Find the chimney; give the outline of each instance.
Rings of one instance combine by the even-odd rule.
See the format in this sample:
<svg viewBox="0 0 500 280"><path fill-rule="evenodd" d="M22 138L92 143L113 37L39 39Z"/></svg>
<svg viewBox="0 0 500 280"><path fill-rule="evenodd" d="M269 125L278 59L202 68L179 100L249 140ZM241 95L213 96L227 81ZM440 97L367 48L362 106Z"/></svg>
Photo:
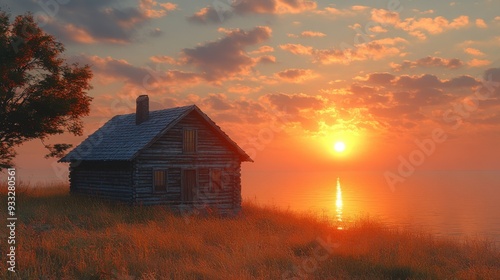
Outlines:
<svg viewBox="0 0 500 280"><path fill-rule="evenodd" d="M140 95L136 100L136 125L138 125L148 120L149 116L149 99L148 95Z"/></svg>

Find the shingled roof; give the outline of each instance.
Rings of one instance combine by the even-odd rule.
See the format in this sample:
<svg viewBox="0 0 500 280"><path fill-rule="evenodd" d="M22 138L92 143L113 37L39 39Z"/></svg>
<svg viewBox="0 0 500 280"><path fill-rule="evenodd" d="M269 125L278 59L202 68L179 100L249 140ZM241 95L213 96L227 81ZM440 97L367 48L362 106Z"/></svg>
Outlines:
<svg viewBox="0 0 500 280"><path fill-rule="evenodd" d="M150 111L148 120L136 126L136 114L117 115L111 119L105 124L59 161L61 162L84 161L128 161L132 160L139 154L140 150L148 147L182 119L190 113L194 111L198 113L206 122L228 142L241 157L243 161L253 161L250 157L233 141L206 115L195 105L179 107L155 111Z"/></svg>

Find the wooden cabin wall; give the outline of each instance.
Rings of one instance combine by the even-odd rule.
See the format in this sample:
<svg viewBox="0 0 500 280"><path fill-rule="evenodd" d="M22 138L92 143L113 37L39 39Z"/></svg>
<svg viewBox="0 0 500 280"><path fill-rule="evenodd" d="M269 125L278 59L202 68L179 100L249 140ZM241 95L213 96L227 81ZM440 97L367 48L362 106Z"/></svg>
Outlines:
<svg viewBox="0 0 500 280"><path fill-rule="evenodd" d="M182 170L187 169L195 169L197 172L198 194L193 205L199 207L204 204L222 209L230 209L239 208L241 201L240 170L240 159L238 154L209 126L205 124L203 119L193 112L178 123L152 145L141 152L134 162L135 202L139 204L168 204L175 205L186 204L181 200ZM192 154L185 154L182 150L183 132L184 128L197 129L197 152ZM153 172L155 168L168 170L168 184L166 193L153 193ZM209 190L210 169L220 169L224 179L222 189L215 192Z"/></svg>
<svg viewBox="0 0 500 280"><path fill-rule="evenodd" d="M79 164L71 163L70 168L70 192L73 194L79 194L95 196L106 199L132 202L133 195L132 182L132 167L131 163L123 162L83 162Z"/></svg>

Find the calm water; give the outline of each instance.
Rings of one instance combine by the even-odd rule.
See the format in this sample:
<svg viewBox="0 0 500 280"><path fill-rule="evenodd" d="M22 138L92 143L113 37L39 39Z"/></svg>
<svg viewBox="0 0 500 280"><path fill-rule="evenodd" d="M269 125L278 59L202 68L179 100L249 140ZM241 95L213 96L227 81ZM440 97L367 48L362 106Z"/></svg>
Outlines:
<svg viewBox="0 0 500 280"><path fill-rule="evenodd" d="M346 221L365 216L376 218L392 225L421 229L435 234L462 238L468 236L488 238L500 245L500 171L468 171L460 172L436 171L415 173L404 182L396 186L395 192L390 189L383 176L383 172L362 173L358 172L320 173L293 173L249 172L243 174L243 199L255 200L260 203L274 205L295 210L329 215L333 219Z"/></svg>

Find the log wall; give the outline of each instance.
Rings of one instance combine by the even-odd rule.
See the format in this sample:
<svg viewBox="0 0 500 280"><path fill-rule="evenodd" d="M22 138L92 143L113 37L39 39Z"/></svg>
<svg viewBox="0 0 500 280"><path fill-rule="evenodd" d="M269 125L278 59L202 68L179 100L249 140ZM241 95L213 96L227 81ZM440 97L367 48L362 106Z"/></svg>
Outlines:
<svg viewBox="0 0 500 280"><path fill-rule="evenodd" d="M70 166L70 193L96 196L106 199L123 201L128 202L132 202L133 197L132 180L132 164L129 162L83 162L79 164L71 163Z"/></svg>
<svg viewBox="0 0 500 280"><path fill-rule="evenodd" d="M152 204L189 205L196 207L208 206L220 209L239 209L241 204L240 158L217 132L212 129L200 116L193 112L178 123L152 145L140 152L133 165L134 199L135 203L148 205ZM182 186L182 171L187 169L196 170L197 176L197 192L192 202L181 201ZM153 188L153 169L167 169L168 175L168 182L167 191L163 193L154 193ZM197 129L197 145L196 153L182 153L183 130L187 129ZM210 169L221 169L222 185L220 190L210 190Z"/></svg>

